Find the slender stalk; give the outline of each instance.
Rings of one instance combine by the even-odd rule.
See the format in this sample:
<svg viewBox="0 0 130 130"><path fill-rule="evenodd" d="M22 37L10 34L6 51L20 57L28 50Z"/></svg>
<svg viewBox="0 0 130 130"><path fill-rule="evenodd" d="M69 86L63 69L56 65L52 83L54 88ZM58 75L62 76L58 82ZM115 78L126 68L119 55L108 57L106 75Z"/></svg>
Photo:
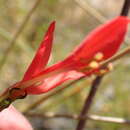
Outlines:
<svg viewBox="0 0 130 130"><path fill-rule="evenodd" d="M45 118L62 118L71 119L75 120L86 119L94 121L98 121L102 122L113 123L119 124L130 125L130 120L124 119L125 118L113 117L100 116L96 115L89 115L81 117L79 117L79 116L75 114L71 115L67 114L57 114L53 113L49 112L51 113L40 114L36 113L26 113L25 115L29 117L40 117L44 119Z"/></svg>

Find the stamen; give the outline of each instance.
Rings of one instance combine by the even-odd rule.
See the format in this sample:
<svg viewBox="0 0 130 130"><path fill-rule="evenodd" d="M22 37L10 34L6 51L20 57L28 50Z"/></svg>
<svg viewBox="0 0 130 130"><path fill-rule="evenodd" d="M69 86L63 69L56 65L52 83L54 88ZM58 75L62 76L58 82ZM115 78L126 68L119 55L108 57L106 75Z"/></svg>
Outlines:
<svg viewBox="0 0 130 130"><path fill-rule="evenodd" d="M95 69L99 67L99 63L95 61L93 61L91 62L90 63L88 66L91 68L89 69Z"/></svg>
<svg viewBox="0 0 130 130"><path fill-rule="evenodd" d="M96 61L91 61L89 64L84 67L83 67L79 69L81 73L82 72L91 71L91 70L99 68L99 63Z"/></svg>
<svg viewBox="0 0 130 130"><path fill-rule="evenodd" d="M102 52L98 52L94 57L95 60L97 61L101 61L103 58L103 53Z"/></svg>
<svg viewBox="0 0 130 130"><path fill-rule="evenodd" d="M113 70L113 64L111 63L109 63L106 67L101 69L97 72L94 73L99 76L100 76L105 74Z"/></svg>

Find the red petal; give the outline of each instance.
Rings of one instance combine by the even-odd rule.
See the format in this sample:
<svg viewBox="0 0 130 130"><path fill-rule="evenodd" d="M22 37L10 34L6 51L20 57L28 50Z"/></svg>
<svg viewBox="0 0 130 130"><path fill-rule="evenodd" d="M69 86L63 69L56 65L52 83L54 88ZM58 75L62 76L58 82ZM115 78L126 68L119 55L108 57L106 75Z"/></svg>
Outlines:
<svg viewBox="0 0 130 130"><path fill-rule="evenodd" d="M81 59L84 60L82 59L86 60L86 62L93 58L96 53L101 52L102 52L104 56L104 60L109 58L114 55L120 46L124 39L125 34L126 34L128 22L130 21L127 17L119 16L121 17L118 17L101 26L97 28L89 34L81 44L72 54L74 56L74 60L79 61L79 63Z"/></svg>
<svg viewBox="0 0 130 130"><path fill-rule="evenodd" d="M30 94L39 94L47 92L56 87L60 85L66 81L69 80L75 80L83 76L84 76L84 74L80 72L74 71L69 71L67 72L63 72L51 77L44 80L41 84L42 85L37 86L33 86L26 88L27 93Z"/></svg>
<svg viewBox="0 0 130 130"><path fill-rule="evenodd" d="M48 29L48 30L45 35L43 40L38 50L37 51L37 52L32 62L26 72L23 79L24 81L27 80L28 80L37 74L41 71L43 70L47 63L49 59L51 51L53 39L53 35L55 27L55 22L52 22Z"/></svg>

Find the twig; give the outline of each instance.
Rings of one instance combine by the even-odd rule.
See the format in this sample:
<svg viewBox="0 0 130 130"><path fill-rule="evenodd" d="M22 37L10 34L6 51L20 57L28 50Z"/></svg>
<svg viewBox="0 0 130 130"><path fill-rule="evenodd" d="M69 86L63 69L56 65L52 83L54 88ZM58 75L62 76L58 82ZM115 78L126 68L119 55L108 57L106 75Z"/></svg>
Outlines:
<svg viewBox="0 0 130 130"><path fill-rule="evenodd" d="M86 119L94 121L98 121L102 122L113 123L119 124L130 125L130 120L124 119L125 118L110 117L101 116L95 115L91 115L79 117L79 116L75 114L71 115L67 114L62 114L48 113L43 114L31 113L26 113L25 115L30 117L34 117L49 118L64 118L78 120L82 119Z"/></svg>
<svg viewBox="0 0 130 130"><path fill-rule="evenodd" d="M130 0L124 0L124 4L122 10L120 14L122 16L127 16L129 11L130 5Z"/></svg>
<svg viewBox="0 0 130 130"><path fill-rule="evenodd" d="M86 116L91 106L95 96L100 83L101 83L103 76L97 76L93 82L88 96L85 101L83 108L80 114L80 117L85 116ZM81 130L84 128L85 122L88 120L86 119L80 119L77 126L76 130Z"/></svg>
<svg viewBox="0 0 130 130"><path fill-rule="evenodd" d="M0 69L1 71L6 61L7 60L10 53L14 46L16 41L20 35L23 31L23 30L27 24L27 23L36 9L40 3L42 1L40 0L36 0L36 1L33 6L28 13L23 21L18 29L14 35L13 39L9 42L9 47L6 49L5 54L1 60L0 63Z"/></svg>

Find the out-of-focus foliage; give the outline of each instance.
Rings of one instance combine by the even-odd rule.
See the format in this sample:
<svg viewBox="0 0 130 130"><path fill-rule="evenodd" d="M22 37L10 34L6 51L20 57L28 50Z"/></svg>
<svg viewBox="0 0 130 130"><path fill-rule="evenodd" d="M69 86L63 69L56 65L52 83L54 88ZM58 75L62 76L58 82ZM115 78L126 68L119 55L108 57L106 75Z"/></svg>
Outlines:
<svg viewBox="0 0 130 130"><path fill-rule="evenodd" d="M51 59L49 65L53 64L65 58L72 50L75 46L79 44L82 40L89 32L100 24L101 24L101 21L97 20L95 16L91 12L87 12L80 7L74 0L41 0L40 4L32 16L24 30L16 42L15 46L12 50L6 63L3 69L0 74L0 90L3 91L3 89L14 83L22 78L22 76L31 60L42 39L43 35L47 28L49 24L53 19L57 21L56 28L55 37ZM129 93L130 89L130 60L129 56L128 56L118 61L114 70L114 71L107 75L104 79L101 85L95 98L95 101L90 113L95 114L106 116L110 116L123 117L129 119L130 111L130 97ZM0 60L2 57L6 57L5 50L9 47L9 42L27 14L33 5L36 0L0 0ZM36 109L34 111L39 113L48 112L66 113L73 114L79 114L83 104L85 98L90 86L90 78L73 85L58 95L51 98L41 105ZM114 17L119 15L121 10L122 6L124 0L84 0L86 4L87 4L97 10L101 15L107 19L110 19ZM72 120L60 119L43 119L37 118L35 119L31 119L34 127L38 130L43 129L43 125L50 130L74 130L76 125L77 121ZM90 130L129 130L129 127L122 125L115 124L111 123L106 123L89 121L88 128ZM38 96L30 96L26 99L21 101L20 100L15 103L16 107L21 111L25 108L31 103L42 97L43 95Z"/></svg>

